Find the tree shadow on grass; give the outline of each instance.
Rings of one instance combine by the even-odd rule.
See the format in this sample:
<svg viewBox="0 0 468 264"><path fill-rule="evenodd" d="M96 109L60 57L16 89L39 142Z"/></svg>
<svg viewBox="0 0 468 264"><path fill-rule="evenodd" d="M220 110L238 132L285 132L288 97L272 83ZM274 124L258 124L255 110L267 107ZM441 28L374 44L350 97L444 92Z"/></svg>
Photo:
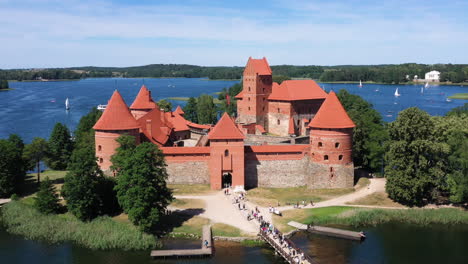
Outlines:
<svg viewBox="0 0 468 264"><path fill-rule="evenodd" d="M28 196L33 194L37 192L39 188L39 185L37 181L37 174L30 174L25 176L24 184L20 187L20 192L21 196ZM49 180L54 184L63 184L64 182L64 178L57 178L59 179ZM41 176L41 181L45 180L46 179Z"/></svg>
<svg viewBox="0 0 468 264"><path fill-rule="evenodd" d="M163 216L157 226L150 232L159 237L164 236L172 232L175 228L180 227L184 224L183 223L189 220L195 216L199 215L205 212L205 210L201 208L190 208L188 209L171 211L164 215Z"/></svg>

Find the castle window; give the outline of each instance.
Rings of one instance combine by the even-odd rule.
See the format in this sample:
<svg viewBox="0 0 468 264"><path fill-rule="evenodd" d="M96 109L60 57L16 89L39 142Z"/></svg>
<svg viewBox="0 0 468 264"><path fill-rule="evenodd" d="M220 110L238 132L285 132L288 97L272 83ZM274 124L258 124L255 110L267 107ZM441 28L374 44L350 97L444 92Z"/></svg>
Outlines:
<svg viewBox="0 0 468 264"><path fill-rule="evenodd" d="M343 159L343 155L339 155L338 159L339 157L339 160L341 160Z"/></svg>
<svg viewBox="0 0 468 264"><path fill-rule="evenodd" d="M280 113L280 108L277 109L278 113Z"/></svg>
<svg viewBox="0 0 468 264"><path fill-rule="evenodd" d="M265 92L265 88L263 88L263 92Z"/></svg>
<svg viewBox="0 0 468 264"><path fill-rule="evenodd" d="M263 107L263 111L265 111L265 107Z"/></svg>
<svg viewBox="0 0 468 264"><path fill-rule="evenodd" d="M250 101L250 97L249 96L248 101Z"/></svg>
<svg viewBox="0 0 468 264"><path fill-rule="evenodd" d="M265 98L263 98L263 101L265 101Z"/></svg>
<svg viewBox="0 0 468 264"><path fill-rule="evenodd" d="M252 88L248 87L248 91L251 91L251 89Z"/></svg>
<svg viewBox="0 0 468 264"><path fill-rule="evenodd" d="M335 144L335 148L339 148L340 144L341 143L336 142Z"/></svg>
<svg viewBox="0 0 468 264"><path fill-rule="evenodd" d="M224 155L226 157L230 156L229 155L229 150L225 150Z"/></svg>
<svg viewBox="0 0 468 264"><path fill-rule="evenodd" d="M326 162L329 158L328 157L328 155L324 155L324 159Z"/></svg>
<svg viewBox="0 0 468 264"><path fill-rule="evenodd" d="M333 172L333 167L330 167L330 172Z"/></svg>
<svg viewBox="0 0 468 264"><path fill-rule="evenodd" d="M249 112L251 109L249 106L248 108Z"/></svg>
<svg viewBox="0 0 468 264"><path fill-rule="evenodd" d="M277 122L277 125L280 125L280 120L278 118Z"/></svg>
<svg viewBox="0 0 468 264"><path fill-rule="evenodd" d="M98 145L98 151L102 151L102 146L100 145Z"/></svg>
<svg viewBox="0 0 468 264"><path fill-rule="evenodd" d="M101 163L103 163L103 158L100 158L99 161Z"/></svg>
<svg viewBox="0 0 468 264"><path fill-rule="evenodd" d="M318 142L318 147L322 147L323 146L322 142Z"/></svg>

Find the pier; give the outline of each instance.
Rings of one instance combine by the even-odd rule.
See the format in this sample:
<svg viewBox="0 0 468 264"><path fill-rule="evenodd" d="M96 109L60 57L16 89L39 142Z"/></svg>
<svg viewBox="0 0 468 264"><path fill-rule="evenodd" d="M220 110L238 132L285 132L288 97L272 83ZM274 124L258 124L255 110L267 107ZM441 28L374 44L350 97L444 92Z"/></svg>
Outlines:
<svg viewBox="0 0 468 264"><path fill-rule="evenodd" d="M201 249L182 249L160 250L155 250L151 251L151 258L168 258L191 257L210 257L213 253L213 249L212 240L211 227L208 225L203 226ZM205 241L209 242L205 245Z"/></svg>
<svg viewBox="0 0 468 264"><path fill-rule="evenodd" d="M12 199L0 199L0 207L1 207L5 204L9 203L11 200Z"/></svg>
<svg viewBox="0 0 468 264"><path fill-rule="evenodd" d="M312 233L329 236L334 237L361 241L365 239L365 235L361 232L358 232L334 228L319 226L309 226L299 223L292 221L287 224L300 230L304 230L309 232Z"/></svg>

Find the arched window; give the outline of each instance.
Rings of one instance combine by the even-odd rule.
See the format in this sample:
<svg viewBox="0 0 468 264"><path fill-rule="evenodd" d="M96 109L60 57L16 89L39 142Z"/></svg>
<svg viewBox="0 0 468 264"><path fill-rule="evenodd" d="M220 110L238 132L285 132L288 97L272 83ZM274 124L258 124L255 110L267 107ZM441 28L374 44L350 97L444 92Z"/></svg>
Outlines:
<svg viewBox="0 0 468 264"><path fill-rule="evenodd" d="M278 118L277 122L277 125L280 125L280 120Z"/></svg>
<svg viewBox="0 0 468 264"><path fill-rule="evenodd" d="M98 151L102 151L102 146L100 145L98 145Z"/></svg>
<svg viewBox="0 0 468 264"><path fill-rule="evenodd" d="M224 153L224 156L227 157L229 156L229 150L226 149Z"/></svg>
<svg viewBox="0 0 468 264"><path fill-rule="evenodd" d="M322 147L322 142L318 142L318 147Z"/></svg>
<svg viewBox="0 0 468 264"><path fill-rule="evenodd" d="M328 159L328 155L324 155L324 160L327 161Z"/></svg>
<svg viewBox="0 0 468 264"><path fill-rule="evenodd" d="M340 144L341 143L337 142L335 144L335 148L339 148Z"/></svg>
<svg viewBox="0 0 468 264"><path fill-rule="evenodd" d="M341 160L343 159L343 155L339 155L338 159L339 157L339 160Z"/></svg>

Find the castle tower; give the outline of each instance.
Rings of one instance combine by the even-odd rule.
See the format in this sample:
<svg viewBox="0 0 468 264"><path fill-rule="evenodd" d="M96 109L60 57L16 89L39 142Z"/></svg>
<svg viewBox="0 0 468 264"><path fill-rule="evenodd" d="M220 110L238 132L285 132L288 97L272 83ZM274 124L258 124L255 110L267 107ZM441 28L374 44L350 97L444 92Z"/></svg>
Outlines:
<svg viewBox="0 0 468 264"><path fill-rule="evenodd" d="M336 165L343 165L352 163L352 142L354 123L350 118L341 104L334 91L331 91L325 100L315 116L309 124L310 132L311 157L314 162L323 164ZM330 167L331 172L333 172L333 166Z"/></svg>
<svg viewBox="0 0 468 264"><path fill-rule="evenodd" d="M211 189L220 189L227 186L239 187L243 188L245 184L244 169L244 135L238 128L231 117L226 113L225 113L208 135L208 139L210 140L210 159L209 164Z"/></svg>
<svg viewBox="0 0 468 264"><path fill-rule="evenodd" d="M260 59L252 59L250 56L243 73L243 90L234 98L238 99L237 106L238 117L236 122L243 124L248 124L255 123L264 127L267 128L267 120L266 116L268 112L268 104L267 99L272 91L272 72L266 58Z"/></svg>
<svg viewBox="0 0 468 264"><path fill-rule="evenodd" d="M131 111L131 112L135 119L138 119L153 109L156 108L156 104L151 97L151 91L148 90L145 85L142 85L142 86L134 101L130 107Z"/></svg>
<svg viewBox="0 0 468 264"><path fill-rule="evenodd" d="M139 130L140 126L130 112L120 93L116 89L110 99L104 112L93 128L95 131L95 147L99 165L103 171L108 171L111 165L110 158L115 152L115 150L119 145L116 139L123 134L127 134L135 137L137 145L139 142Z"/></svg>

